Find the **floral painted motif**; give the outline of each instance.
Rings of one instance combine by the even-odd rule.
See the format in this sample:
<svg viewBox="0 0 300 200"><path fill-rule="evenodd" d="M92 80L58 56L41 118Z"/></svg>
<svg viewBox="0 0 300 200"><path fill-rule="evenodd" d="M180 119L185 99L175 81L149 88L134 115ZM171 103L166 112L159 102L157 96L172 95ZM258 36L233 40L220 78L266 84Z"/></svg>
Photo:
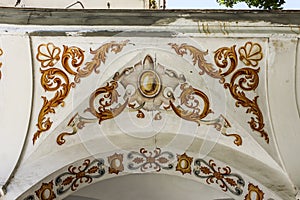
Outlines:
<svg viewBox="0 0 300 200"><path fill-rule="evenodd" d="M92 183L93 179L96 178L102 177L105 173L104 164L104 160L102 159L98 160L98 159L92 161L92 162L88 159L86 160L85 160L81 166L76 167L72 165L68 167L68 172L66 172L58 176L55 180L55 184L58 188L57 189L57 194L60 195L66 192L71 189L73 191L74 191L78 188L80 184L85 183Z"/></svg>
<svg viewBox="0 0 300 200"><path fill-rule="evenodd" d="M33 139L33 143L35 143L41 134L49 130L52 126L53 122L47 115L56 113L55 108L59 106L64 106L65 102L64 101L68 96L72 88L74 88L80 81L80 79L89 76L94 71L99 74L97 68L106 61L109 50L115 54L119 53L128 42L128 41L119 42L112 41L112 42L104 44L96 50L90 52L94 57L91 62L86 62L84 67L82 67L85 58L84 51L78 47L72 46L69 47L65 45L63 46L64 50L60 58L61 49L52 43L38 45L38 52L35 58L41 63L41 68L40 70L42 74L41 79L41 84L45 91L54 93L53 97L49 100L46 96L42 96L43 104L38 117L38 121L37 125L38 129L34 135ZM61 66L54 67L61 57ZM74 81L70 80L70 76L74 76ZM63 144L63 140L57 143Z"/></svg>
<svg viewBox="0 0 300 200"><path fill-rule="evenodd" d="M217 167L213 160L210 160L209 163L202 159L195 160L194 174L198 177L206 179L207 184L215 183L219 185L225 193L229 190L232 193L236 195L241 195L243 192L243 188L245 184L245 182L240 175L233 173L231 173L231 168L227 166L225 167Z"/></svg>
<svg viewBox="0 0 300 200"><path fill-rule="evenodd" d="M163 169L168 170L173 168L173 164L170 162L173 160L174 156L171 152L166 151L162 153L160 148L156 148L153 152L149 151L148 152L145 148L141 148L139 153L134 151L128 153L127 157L129 161L128 168L131 170L135 170L140 169L141 172L149 171L153 171L154 170L157 172L161 171L161 169Z"/></svg>

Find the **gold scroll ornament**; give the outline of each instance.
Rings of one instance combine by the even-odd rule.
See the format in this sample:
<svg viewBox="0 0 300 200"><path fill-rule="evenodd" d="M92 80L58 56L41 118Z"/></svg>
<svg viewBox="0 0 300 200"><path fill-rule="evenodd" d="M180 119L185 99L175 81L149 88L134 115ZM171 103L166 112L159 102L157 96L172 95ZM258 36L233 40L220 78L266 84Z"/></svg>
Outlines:
<svg viewBox="0 0 300 200"><path fill-rule="evenodd" d="M265 124L264 123L263 115L257 102L258 96L256 96L252 99L247 97L246 93L255 91L259 84L259 75L258 75L260 68L255 68L245 67L237 70L238 60L236 49L235 51L236 45L229 47L224 47L217 49L214 53L214 60L217 67L216 69L212 64L206 62L204 56L208 54L208 51L204 52L191 45L185 44L178 45L176 44L170 43L170 45L178 55L183 56L189 53L192 57L193 64L198 66L200 70L199 74L201 75L206 74L215 79L219 79L220 83L224 84L224 88L229 90L231 95L236 101L236 107L242 106L247 108L246 113L251 113L256 117L252 117L248 122L252 130L260 133L261 137L263 137L268 144L269 142L269 137L267 133L264 129ZM246 66L257 67L263 57L262 48L258 43L248 42L245 45L239 48L239 58ZM226 82L225 78L232 74L230 82Z"/></svg>

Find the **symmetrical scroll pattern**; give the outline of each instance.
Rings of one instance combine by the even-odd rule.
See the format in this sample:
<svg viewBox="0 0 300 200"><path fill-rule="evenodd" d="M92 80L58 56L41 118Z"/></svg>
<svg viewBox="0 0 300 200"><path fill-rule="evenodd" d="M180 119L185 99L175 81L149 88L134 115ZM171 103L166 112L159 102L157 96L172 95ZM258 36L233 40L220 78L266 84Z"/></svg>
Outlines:
<svg viewBox="0 0 300 200"><path fill-rule="evenodd" d="M176 115L185 120L195 122L200 126L201 124L213 126L225 136L231 136L236 138L234 143L238 146L242 144L242 140L240 136L236 134L227 134L226 129L231 126L222 114L214 120L207 120L206 117L213 112L210 106L210 101L208 96L202 91L191 86L186 80L183 74L178 75L175 71L168 69L158 63L155 64L151 55L146 55L143 61L139 62L132 67L126 68L119 72L116 72L111 81L104 86L97 89L90 95L89 102L89 107L85 110L91 113L98 121L100 125L104 120L109 120L118 116L126 109L137 112L136 117L140 119L145 118L145 112L151 111L154 115L153 120L162 120L161 112L171 109ZM57 139L57 143L60 145L64 143L64 135L72 135L77 133L79 127L83 124L91 122L96 119L87 119L78 115L75 120L70 120L68 127L72 127L73 131L70 133L65 132L60 134ZM123 91L118 89L123 87ZM174 91L178 91L179 95Z"/></svg>
<svg viewBox="0 0 300 200"><path fill-rule="evenodd" d="M140 152L137 152L133 151L128 154L127 157L129 161L128 168L131 170L135 170L139 169L142 173L143 172L151 170L155 170L157 172L161 171L161 169L163 169L168 170L173 168L173 164L171 162L174 157L172 153L167 151L163 152L162 152L160 148L156 148L152 153L152 151L148 151L144 148L140 148Z"/></svg>
<svg viewBox="0 0 300 200"><path fill-rule="evenodd" d="M240 175L233 173L231 173L231 168L227 166L225 167L217 167L217 166L213 160L211 160L207 163L205 160L201 159L196 159L195 162L194 174L198 177L206 179L207 184L215 183L219 185L222 189L225 192L229 190L232 193L236 195L241 195L243 192L243 188L245 184L245 182Z"/></svg>
<svg viewBox="0 0 300 200"><path fill-rule="evenodd" d="M237 69L238 59L235 49L236 45L229 47L222 47L215 51L214 58L215 63L218 68L213 68L213 64L208 64L203 57L204 53L205 53L193 46L185 44L180 45L174 44L170 44L178 55L182 56L189 51L192 56L193 64L198 66L200 69L200 75L205 73L213 78L219 79L221 84L224 84L225 89L229 89L231 95L236 101L236 107L242 106L248 109L245 113L251 113L256 117L251 117L250 121L248 122L252 130L260 133L267 143L269 143L269 138L267 133L264 129L265 124L264 123L263 115L257 103L258 95L251 99L247 96L245 92L255 91L259 83L259 75L258 75L260 68L255 69L247 67L239 69ZM247 66L256 67L263 58L262 47L257 43L248 42L239 49L240 56L239 59ZM225 78L230 75L232 75L230 82L226 82Z"/></svg>
<svg viewBox="0 0 300 200"><path fill-rule="evenodd" d="M79 184L84 182L87 183L91 183L93 180L93 178L98 178L104 175L105 173L104 164L104 160L102 159L98 160L98 159L92 161L92 162L88 159L86 159L81 166L75 167L73 165L69 166L68 170L69 171L59 175L55 180L55 184L58 188L57 189L57 194L60 195L66 192L71 189L73 191L75 191L79 186Z"/></svg>
<svg viewBox="0 0 300 200"><path fill-rule="evenodd" d="M48 131L51 127L53 122L51 121L50 117L46 117L51 113L55 113L55 108L59 106L59 105L64 106L64 101L70 93L71 89L75 87L77 83L79 83L81 78L89 76L93 70L98 74L97 68L106 61L107 54L110 50L115 53L119 53L127 43L128 41L119 43L113 42L105 44L96 50L95 51L91 50L91 54L95 55L92 61L85 64L85 67L81 68L84 61L84 50L74 46L69 47L64 45L63 53L61 57L61 61L62 67L54 67L60 59L61 49L52 43L44 44L39 45L36 59L41 63L41 84L46 92L55 92L54 96L49 100L46 96L42 96L43 101L43 105L38 117L38 121L37 125L38 129L34 135L33 139L33 143L35 143L42 133ZM70 81L69 75L74 76L74 81Z"/></svg>

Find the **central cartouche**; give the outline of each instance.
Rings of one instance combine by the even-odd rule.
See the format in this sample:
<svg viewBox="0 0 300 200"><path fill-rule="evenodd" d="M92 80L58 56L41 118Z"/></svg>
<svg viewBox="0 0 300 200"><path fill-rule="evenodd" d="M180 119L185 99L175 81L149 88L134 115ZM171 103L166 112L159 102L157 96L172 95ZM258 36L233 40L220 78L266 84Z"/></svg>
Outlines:
<svg viewBox="0 0 300 200"><path fill-rule="evenodd" d="M154 97L160 92L161 88L161 82L159 77L156 72L149 70L147 70L142 73L139 78L139 89L143 96L150 98Z"/></svg>

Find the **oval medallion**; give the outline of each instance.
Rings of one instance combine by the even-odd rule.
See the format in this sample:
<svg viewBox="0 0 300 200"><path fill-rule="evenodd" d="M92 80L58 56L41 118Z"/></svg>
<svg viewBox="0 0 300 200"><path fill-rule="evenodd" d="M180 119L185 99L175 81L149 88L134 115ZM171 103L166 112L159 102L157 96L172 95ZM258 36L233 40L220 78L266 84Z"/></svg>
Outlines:
<svg viewBox="0 0 300 200"><path fill-rule="evenodd" d="M145 71L140 75L139 80L139 89L144 96L149 98L154 97L160 92L161 88L160 78L159 77L156 72L152 71L148 70L150 71Z"/></svg>

